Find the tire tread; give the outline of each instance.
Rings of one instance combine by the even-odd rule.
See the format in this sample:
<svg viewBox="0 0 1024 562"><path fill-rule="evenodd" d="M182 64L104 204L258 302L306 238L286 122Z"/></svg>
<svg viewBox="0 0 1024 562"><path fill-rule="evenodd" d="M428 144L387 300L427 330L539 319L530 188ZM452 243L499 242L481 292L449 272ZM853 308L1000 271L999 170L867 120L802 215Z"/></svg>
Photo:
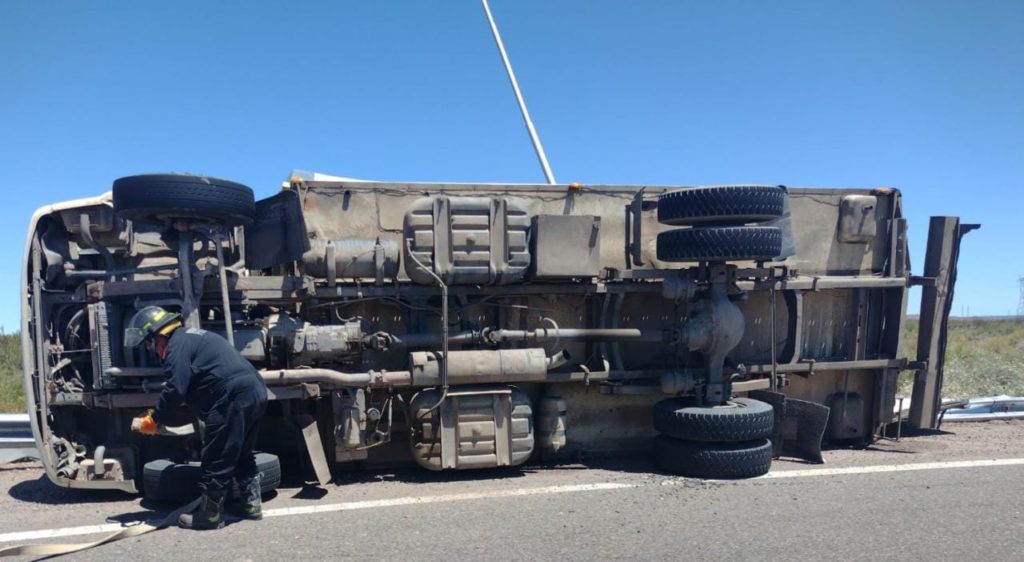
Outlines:
<svg viewBox="0 0 1024 562"><path fill-rule="evenodd" d="M115 211L128 219L144 222L159 222L168 217L194 218L214 220L232 226L248 224L255 214L255 203L253 191L248 187L237 183L210 177L166 174L151 174L121 178L113 183L113 200Z"/></svg>
<svg viewBox="0 0 1024 562"><path fill-rule="evenodd" d="M735 185L733 186L711 186L687 188L668 192L659 196L657 213L659 222L670 225L688 225L708 223L723 223L740 224L770 220L782 215L787 194L783 188L775 186Z"/></svg>
<svg viewBox="0 0 1024 562"><path fill-rule="evenodd" d="M757 400L742 398L731 400L737 406L733 408L694 407L689 400L678 398L670 398L656 403L653 409L653 420L655 429L660 433L674 438L692 441L729 443L750 441L769 437L773 434L774 424L774 411L771 405Z"/></svg>
<svg viewBox="0 0 1024 562"><path fill-rule="evenodd" d="M773 259L781 253L782 243L782 233L779 227L753 226L742 227L701 227L676 229L659 233L657 239L657 256L659 260L669 262L694 261L767 261Z"/></svg>
<svg viewBox="0 0 1024 562"><path fill-rule="evenodd" d="M711 479L739 479L756 477L765 474L770 470L772 459L772 446L770 440L764 439L739 443L722 444L698 443L676 439L660 434L655 440L655 462L658 467L667 472L689 477Z"/></svg>
<svg viewBox="0 0 1024 562"><path fill-rule="evenodd" d="M201 469L198 463L174 463L165 459L157 459L145 464L143 472L143 488L145 497L151 500L182 502L189 501L199 494L199 479L201 475ZM261 491L264 496L275 490L280 484L282 476L280 462L277 456L269 453L260 452L256 454L256 467L261 473ZM232 496L237 496L237 490L232 490Z"/></svg>

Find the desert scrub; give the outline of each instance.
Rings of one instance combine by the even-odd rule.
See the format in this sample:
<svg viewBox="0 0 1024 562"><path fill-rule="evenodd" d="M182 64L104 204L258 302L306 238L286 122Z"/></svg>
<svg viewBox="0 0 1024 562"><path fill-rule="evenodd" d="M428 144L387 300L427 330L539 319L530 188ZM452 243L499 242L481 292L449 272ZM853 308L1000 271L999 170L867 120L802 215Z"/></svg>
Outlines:
<svg viewBox="0 0 1024 562"><path fill-rule="evenodd" d="M0 331L0 412L21 412L25 410L25 402L23 385L20 343L20 337L19 333L7 334Z"/></svg>
<svg viewBox="0 0 1024 562"><path fill-rule="evenodd" d="M1022 396L1024 392L1024 322L1013 319L1002 319L996 320L951 318L949 322L944 375L943 398L965 398L1003 394ZM915 359L918 333L918 321L909 319L903 331L904 355ZM907 372L901 378L900 393L909 397L912 387L912 373Z"/></svg>

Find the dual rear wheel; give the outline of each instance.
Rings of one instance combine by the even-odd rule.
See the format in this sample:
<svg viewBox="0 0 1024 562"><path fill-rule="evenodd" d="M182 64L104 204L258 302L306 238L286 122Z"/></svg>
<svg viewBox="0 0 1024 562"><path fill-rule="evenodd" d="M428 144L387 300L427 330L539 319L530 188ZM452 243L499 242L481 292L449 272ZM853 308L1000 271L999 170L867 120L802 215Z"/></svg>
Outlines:
<svg viewBox="0 0 1024 562"><path fill-rule="evenodd" d="M657 258L666 262L693 262L770 261L782 255L783 237L782 229L769 223L785 215L788 194L782 186L735 185L686 188L661 194L658 201L658 222L667 225L681 227L659 233L657 239ZM654 408L654 427L659 433L654 444L655 462L664 471L685 476L714 479L748 478L763 475L770 469L773 453L769 437L773 434L774 412L770 405L751 399L737 398L719 406L696 406L690 399L672 398L657 403Z"/></svg>
<svg viewBox="0 0 1024 562"><path fill-rule="evenodd" d="M782 247L782 233L780 227L761 224L781 217L784 213L787 194L784 188L772 186L737 185L686 188L661 194L658 201L658 221L666 225L686 227L659 233L657 240L657 258L669 262L708 261L768 261L780 255Z"/></svg>
<svg viewBox="0 0 1024 562"><path fill-rule="evenodd" d="M735 479L761 476L769 471L773 454L770 439L774 425L774 412L771 405L755 400L739 397L719 406L695 406L690 399L672 398L658 402L654 408L654 427L659 433L654 442L655 464L664 471L689 477L713 479Z"/></svg>

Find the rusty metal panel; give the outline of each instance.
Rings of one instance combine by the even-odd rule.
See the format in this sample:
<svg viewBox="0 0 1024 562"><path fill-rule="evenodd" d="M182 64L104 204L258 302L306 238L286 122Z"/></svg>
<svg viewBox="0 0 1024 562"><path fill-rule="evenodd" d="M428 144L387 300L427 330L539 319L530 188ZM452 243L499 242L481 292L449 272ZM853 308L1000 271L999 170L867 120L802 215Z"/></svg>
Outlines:
<svg viewBox="0 0 1024 562"><path fill-rule="evenodd" d="M606 453L612 451L648 451L655 434L651 421L651 410L655 402L664 398L660 395L617 395L601 394L590 388L576 384L555 384L546 386L551 393L563 397L567 404L567 414L565 422L566 448L562 450L568 455L575 453Z"/></svg>
<svg viewBox="0 0 1024 562"><path fill-rule="evenodd" d="M909 290L905 287L880 290L880 302L878 306L878 312L870 326L880 331L878 338L879 343L875 355L893 359L905 357L902 339L902 331L905 321ZM879 428L884 424L890 423L893 418L893 408L901 369L890 368L883 370L877 378L875 407L872 420L873 427Z"/></svg>
<svg viewBox="0 0 1024 562"><path fill-rule="evenodd" d="M963 235L977 227L977 225L961 225L958 217L931 217L924 271L925 277L935 278L934 285L922 287L919 337L917 347L917 360L925 363L925 368L916 372L909 416L911 423L920 428L936 428L941 395L948 316L953 294L960 241Z"/></svg>
<svg viewBox="0 0 1024 562"><path fill-rule="evenodd" d="M318 481L321 486L327 485L331 480L331 476L320 434L316 420L312 416L306 415L297 415L294 418L296 424L300 429L303 436L306 451Z"/></svg>
<svg viewBox="0 0 1024 562"><path fill-rule="evenodd" d="M436 196L483 198L505 198L522 206L528 216L541 215L585 215L600 216L602 220L602 240L600 246L600 263L602 267L624 267L623 232L626 208L640 188L636 186L590 186L577 190L568 190L566 186L475 184L413 184L357 182L307 182L301 190L310 238L333 239L378 237L401 244L405 214L417 199ZM656 221L654 206L642 212L644 234L643 253L651 258L655 255L654 237L661 228ZM648 188L653 198L666 188Z"/></svg>
<svg viewBox="0 0 1024 562"><path fill-rule="evenodd" d="M305 222L298 195L293 191L285 190L272 197L261 200L255 204L256 213L254 221L245 227L245 259L247 267L251 269L265 269L277 265L300 259L303 253L309 250L310 245Z"/></svg>
<svg viewBox="0 0 1024 562"><path fill-rule="evenodd" d="M863 399L863 403L870 405L875 399L875 381L879 373L879 369L851 369L843 371L817 371L809 375L790 377L790 386L786 391L787 396L801 399L821 404L828 404L832 395L857 394ZM870 410L866 410L863 417L867 418L870 414ZM867 438L869 428L866 427L863 437Z"/></svg>
<svg viewBox="0 0 1024 562"><path fill-rule="evenodd" d="M644 329L672 329L677 327L685 320L690 308L684 303L674 305L659 298L652 299L648 296L624 294L617 299L608 294L592 296L595 318L599 323L602 312L607 312L609 318L606 327L611 328L624 327ZM642 342L622 343L612 343L595 345L596 353L605 357L611 362L613 368L622 368L626 365L636 368L647 368L671 363L676 352L673 348L657 343Z"/></svg>
<svg viewBox="0 0 1024 562"><path fill-rule="evenodd" d="M745 335L731 355L735 360L745 364L763 364L771 362L772 332L772 310L770 294L766 291L750 292L747 300L738 304L745 318ZM781 360L789 339L790 312L781 290L776 293L774 324L776 359Z"/></svg>
<svg viewBox="0 0 1024 562"><path fill-rule="evenodd" d="M808 190L792 189L789 194L793 215L792 222L797 254L785 262L803 274L822 275L828 274L863 275L881 272L888 258L889 237L877 234L888 232L887 227L894 195L874 194L870 191L856 190ZM864 218L866 222L860 225L860 231L866 233L870 227L874 229L875 235L869 237L862 234L859 243L854 244L843 242L840 238L840 215L838 211L844 198L852 195L877 197L873 213Z"/></svg>
<svg viewBox="0 0 1024 562"><path fill-rule="evenodd" d="M839 210L838 238L840 242L851 243L868 243L875 238L878 224L877 209L877 198L872 195L847 195L842 198Z"/></svg>
<svg viewBox="0 0 1024 562"><path fill-rule="evenodd" d="M533 257L531 272L534 279L542 279L574 277L584 278L595 277L600 273L600 236L601 216L590 216L538 215L533 218L531 242Z"/></svg>
<svg viewBox="0 0 1024 562"><path fill-rule="evenodd" d="M646 199L653 201L658 195L676 187L628 186L591 186L570 190L565 186L476 184L418 184L351 182L307 182L300 190L307 227L312 239L379 238L400 244L404 216L415 200L428 196L486 197L514 199L530 215L592 215L601 217L600 263L602 267L624 268L628 265L626 228L630 205L642 190ZM793 231L797 254L783 263L806 274L871 274L881 272L889 257L888 225L898 193L851 189L790 189ZM876 235L864 244L841 243L838 237L840 201L850 195L875 197L877 201L874 216ZM636 214L641 220L634 225L643 235L634 248L642 261L658 268L673 267L656 259L656 234L673 227L657 223L655 205L640 205Z"/></svg>
<svg viewBox="0 0 1024 562"><path fill-rule="evenodd" d="M836 290L832 291L809 292L804 295L804 340L801 354L802 358L823 361L852 359L857 320L857 310L855 298L855 290Z"/></svg>

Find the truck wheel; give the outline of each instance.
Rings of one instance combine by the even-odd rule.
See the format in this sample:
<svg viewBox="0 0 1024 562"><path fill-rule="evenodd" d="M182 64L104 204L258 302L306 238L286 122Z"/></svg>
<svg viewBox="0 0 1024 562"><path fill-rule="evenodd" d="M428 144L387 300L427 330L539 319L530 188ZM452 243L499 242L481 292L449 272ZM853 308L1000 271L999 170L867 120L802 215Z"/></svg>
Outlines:
<svg viewBox="0 0 1024 562"><path fill-rule="evenodd" d="M198 219L215 221L227 226L239 226L251 223L255 213L254 195L249 187L237 183L210 177L169 174L150 174L120 178L113 182L113 200L114 210L125 218L141 222L152 222L159 223L175 219Z"/></svg>
<svg viewBox="0 0 1024 562"><path fill-rule="evenodd" d="M769 471L772 460L772 446L768 439L726 444L700 443L680 440L658 434L654 443L655 463L661 469L670 473L690 477L712 479L737 479L761 476Z"/></svg>
<svg viewBox="0 0 1024 562"><path fill-rule="evenodd" d="M201 473L200 463L194 462L177 464L165 459L160 459L144 464L144 496L149 500L185 503L192 500L200 494L199 482ZM278 456L268 453L256 453L256 466L261 475L261 493L266 495L277 489L281 481L281 470ZM237 488L233 488L230 494L231 498L238 496Z"/></svg>
<svg viewBox="0 0 1024 562"><path fill-rule="evenodd" d="M774 423L774 411L771 405L753 399L737 398L722 406L695 406L688 400L680 398L673 398L660 401L653 407L653 420L655 429L660 433L674 438L695 441L730 443L756 440L771 437L773 433Z"/></svg>
<svg viewBox="0 0 1024 562"><path fill-rule="evenodd" d="M699 227L678 229L659 233L657 239L657 256L659 260L669 262L702 261L767 261L773 259L781 253L782 236L781 229L777 227L753 226L739 227Z"/></svg>
<svg viewBox="0 0 1024 562"><path fill-rule="evenodd" d="M782 215L786 193L783 188L771 186L759 186L739 185L730 186L696 187L667 192L659 196L657 210L658 222L670 225L687 225L713 223L721 225L734 225L771 220Z"/></svg>

